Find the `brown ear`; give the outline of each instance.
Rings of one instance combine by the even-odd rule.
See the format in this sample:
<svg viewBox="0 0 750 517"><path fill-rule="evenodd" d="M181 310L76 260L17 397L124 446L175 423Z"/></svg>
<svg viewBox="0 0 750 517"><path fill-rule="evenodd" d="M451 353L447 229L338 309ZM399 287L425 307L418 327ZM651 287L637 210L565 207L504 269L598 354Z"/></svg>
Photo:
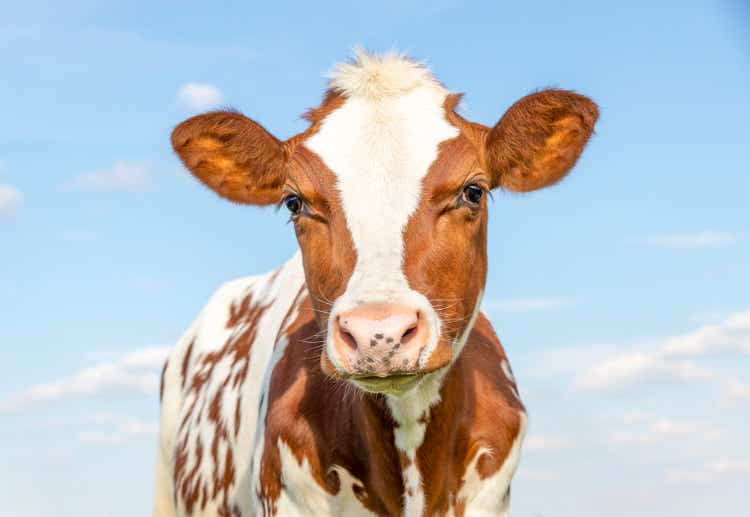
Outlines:
<svg viewBox="0 0 750 517"><path fill-rule="evenodd" d="M223 197L236 202L259 205L265 205L278 202L285 178L285 154L283 144L257 123L239 113L228 111L217 111L196 116L184 121L174 129L171 139L173 147L188 170L203 183Z"/></svg>
<svg viewBox="0 0 750 517"><path fill-rule="evenodd" d="M538 92L525 97L514 104L488 133L485 143L485 159L487 168L493 178L493 184L509 190L523 192L540 189L555 183L564 177L574 165L593 131L598 115L598 109L595 103L586 97L569 91L551 89Z"/></svg>

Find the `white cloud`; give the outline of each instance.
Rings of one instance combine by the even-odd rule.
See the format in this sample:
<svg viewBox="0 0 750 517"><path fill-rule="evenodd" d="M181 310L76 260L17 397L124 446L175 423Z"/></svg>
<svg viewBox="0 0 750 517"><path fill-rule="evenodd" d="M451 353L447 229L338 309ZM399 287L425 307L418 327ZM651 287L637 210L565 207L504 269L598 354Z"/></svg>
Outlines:
<svg viewBox="0 0 750 517"><path fill-rule="evenodd" d="M621 354L600 361L575 379L574 386L584 390L614 390L630 388L653 382L687 382L712 380L717 376L693 360L698 357L721 355L750 355L750 310L731 314L719 323L701 327L695 331L664 339L652 351Z"/></svg>
<svg viewBox="0 0 750 517"><path fill-rule="evenodd" d="M536 298L524 298L501 300L503 299L487 300L482 303L482 310L489 312L524 312L546 310L565 308L573 305L573 301L569 299L560 297L540 297Z"/></svg>
<svg viewBox="0 0 750 517"><path fill-rule="evenodd" d="M517 478L535 481L554 481L559 479L559 473L551 469L543 468L535 468L525 467L522 463L516 475Z"/></svg>
<svg viewBox="0 0 750 517"><path fill-rule="evenodd" d="M180 103L193 110L205 110L216 106L222 102L223 98L222 92L216 87L209 84L191 83L187 83L180 88L176 97Z"/></svg>
<svg viewBox="0 0 750 517"><path fill-rule="evenodd" d="M716 324L706 325L695 331L668 339L664 345L663 352L667 355L671 356L692 357L721 354L733 354L750 355L750 310L729 314L725 320Z"/></svg>
<svg viewBox="0 0 750 517"><path fill-rule="evenodd" d="M748 384L736 379L732 379L725 382L722 388L722 401L725 405L732 406L743 404L750 404L750 384Z"/></svg>
<svg viewBox="0 0 750 517"><path fill-rule="evenodd" d="M569 448L573 445L568 438L561 436L538 434L530 434L524 441L524 450L531 452L545 452L556 451Z"/></svg>
<svg viewBox="0 0 750 517"><path fill-rule="evenodd" d="M705 231L693 233L643 237L631 240L636 243L678 248L696 248L720 246L735 243L740 237L738 234L720 231Z"/></svg>
<svg viewBox="0 0 750 517"><path fill-rule="evenodd" d="M0 216L13 214L17 210L18 210L23 203L23 194L15 188L9 185L0 184Z"/></svg>
<svg viewBox="0 0 750 517"><path fill-rule="evenodd" d="M134 190L142 189L150 185L151 179L147 165L143 163L134 163L122 161L117 161L111 169L81 173L68 184L69 188L84 190L115 190L119 189Z"/></svg>
<svg viewBox="0 0 750 517"><path fill-rule="evenodd" d="M705 381L713 379L713 374L703 367L686 360L678 361L665 358L659 354L639 353L634 353L611 358L603 361L590 368L575 380L574 384L578 389L595 391L602 390L620 390L654 382L682 382Z"/></svg>
<svg viewBox="0 0 750 517"><path fill-rule="evenodd" d="M67 377L47 383L35 385L25 390L11 394L0 402L0 413L23 409L50 402L110 393L132 393L153 394L159 389L159 370L167 356L171 347L159 347L144 348L128 354L116 361L106 361L81 370Z"/></svg>
<svg viewBox="0 0 750 517"><path fill-rule="evenodd" d="M697 483L713 481L719 478L732 477L750 477L750 460L726 459L705 462L705 464L689 468L678 468L668 469L665 474L668 481L679 483L686 482Z"/></svg>
<svg viewBox="0 0 750 517"><path fill-rule="evenodd" d="M99 425L97 429L86 429L78 433L78 439L83 443L97 445L120 445L138 439L156 437L158 432L158 423L129 417L125 415L110 413L97 413L89 416L88 422Z"/></svg>
<svg viewBox="0 0 750 517"><path fill-rule="evenodd" d="M631 424L643 422L652 418L652 414L644 411L630 411L619 415L618 420L623 423L627 424Z"/></svg>
<svg viewBox="0 0 750 517"><path fill-rule="evenodd" d="M654 445L681 439L691 439L698 438L704 440L714 440L723 434L722 430L707 421L677 421L662 418L655 420L645 429L632 429L618 430L610 432L607 441L611 445L635 446L640 445Z"/></svg>

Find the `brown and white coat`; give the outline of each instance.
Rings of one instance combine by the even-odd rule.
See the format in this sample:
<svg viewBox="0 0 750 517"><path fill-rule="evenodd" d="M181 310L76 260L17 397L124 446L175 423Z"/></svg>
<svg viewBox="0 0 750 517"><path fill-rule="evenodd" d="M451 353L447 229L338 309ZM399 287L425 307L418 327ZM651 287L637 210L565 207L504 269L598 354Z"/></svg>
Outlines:
<svg viewBox="0 0 750 517"><path fill-rule="evenodd" d="M461 97L447 92L423 66L401 56L358 54L352 62L337 66L322 106L308 112L309 130L281 142L253 121L235 112L213 112L187 120L173 131L173 146L189 170L205 184L230 201L260 205L281 203L290 209L301 251L282 267L267 275L236 280L221 287L177 345L164 367L159 455L156 476L155 515L339 515L471 516L508 515L510 482L519 461L526 417L509 364L491 325L479 309L486 276L486 192L497 187L515 191L537 190L560 180L575 163L591 133L598 114L595 104L581 95L561 90L542 90L515 103L493 129L466 121L453 110Z"/></svg>

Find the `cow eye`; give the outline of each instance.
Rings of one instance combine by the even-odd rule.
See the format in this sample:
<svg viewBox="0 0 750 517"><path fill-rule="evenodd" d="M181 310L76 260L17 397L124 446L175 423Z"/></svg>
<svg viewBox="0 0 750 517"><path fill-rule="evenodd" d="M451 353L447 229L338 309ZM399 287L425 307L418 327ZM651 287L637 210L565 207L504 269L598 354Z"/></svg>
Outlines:
<svg viewBox="0 0 750 517"><path fill-rule="evenodd" d="M299 195L294 194L290 194L285 198L283 202L286 208L287 208L293 217L300 214L303 208L303 202Z"/></svg>
<svg viewBox="0 0 750 517"><path fill-rule="evenodd" d="M484 194L484 189L476 184L470 184L464 188L462 193L461 200L466 204L473 206L477 206L479 205Z"/></svg>

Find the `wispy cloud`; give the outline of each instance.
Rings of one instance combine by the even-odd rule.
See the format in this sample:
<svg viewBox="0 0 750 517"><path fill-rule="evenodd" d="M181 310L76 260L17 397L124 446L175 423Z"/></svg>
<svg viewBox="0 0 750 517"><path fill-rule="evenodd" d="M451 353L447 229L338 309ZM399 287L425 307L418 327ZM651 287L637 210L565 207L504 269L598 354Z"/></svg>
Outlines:
<svg viewBox="0 0 750 517"><path fill-rule="evenodd" d="M719 323L701 327L695 331L664 339L653 351L637 352L616 355L598 362L575 379L575 386L584 390L610 390L625 389L652 382L681 382L704 381L714 379L716 375L691 359L698 357L720 355L750 355L750 310L731 314Z"/></svg>
<svg viewBox="0 0 750 517"><path fill-rule="evenodd" d="M83 443L95 445L120 445L138 439L155 437L158 432L158 422L148 421L131 417L127 415L106 412L91 414L87 420L89 425L93 424L97 427L81 430L78 434L78 440Z"/></svg>
<svg viewBox="0 0 750 517"><path fill-rule="evenodd" d="M10 185L0 184L0 216L5 216L13 214L20 208L23 203L23 196L20 191Z"/></svg>
<svg viewBox="0 0 750 517"><path fill-rule="evenodd" d="M725 405L730 406L746 404L750 405L750 384L745 383L737 379L731 379L723 383L722 390L722 401Z"/></svg>
<svg viewBox="0 0 750 517"><path fill-rule="evenodd" d="M714 378L713 374L705 368L687 360L675 360L659 354L641 353L630 353L605 360L593 366L575 380L575 386L580 389L597 391L620 390L639 385L644 385L655 382L681 382L706 381Z"/></svg>
<svg viewBox="0 0 750 517"><path fill-rule="evenodd" d="M143 189L151 184L151 179L147 165L144 163L135 163L122 161L118 161L112 167L108 169L82 173L77 176L68 184L68 188L80 190L138 190Z"/></svg>
<svg viewBox="0 0 750 517"><path fill-rule="evenodd" d="M530 434L524 441L524 450L531 452L551 452L570 448L574 445L569 438L561 436L541 434Z"/></svg>
<svg viewBox="0 0 750 517"><path fill-rule="evenodd" d="M705 421L679 421L661 418L653 421L645 428L632 428L610 431L607 441L610 445L636 446L641 445L655 445L680 439L697 438L707 440L713 440L722 435L723 431L709 422Z"/></svg>
<svg viewBox="0 0 750 517"><path fill-rule="evenodd" d="M647 236L630 239L632 243L678 248L694 248L713 247L726 245L734 243L740 239L739 234L722 231L701 231L701 232L655 236Z"/></svg>
<svg viewBox="0 0 750 517"><path fill-rule="evenodd" d="M487 312L526 312L558 309L569 307L574 304L573 300L561 297L533 297L531 298L501 299L492 299L483 301L482 305L482 309Z"/></svg>
<svg viewBox="0 0 750 517"><path fill-rule="evenodd" d="M534 481L554 481L558 480L560 476L558 472L554 470L546 468L535 468L527 467L522 463L516 475L519 478Z"/></svg>
<svg viewBox="0 0 750 517"><path fill-rule="evenodd" d="M192 83L187 83L180 88L177 94L177 98L180 103L189 108L195 110L205 110L216 106L222 102L223 98L222 92L216 87L210 84Z"/></svg>
<svg viewBox="0 0 750 517"><path fill-rule="evenodd" d="M700 483L713 481L720 478L731 477L740 477L745 478L750 477L750 460L736 459L723 459L704 462L702 465L692 466L688 468L677 468L667 469L665 474L668 481L678 483L688 482L691 483Z"/></svg>
<svg viewBox="0 0 750 517"><path fill-rule="evenodd" d="M144 348L125 355L118 360L103 362L76 372L69 376L49 382L35 385L25 390L11 394L0 402L0 412L15 411L55 401L92 396L109 393L132 393L153 394L159 389L159 368L167 357L170 347L157 346Z"/></svg>

